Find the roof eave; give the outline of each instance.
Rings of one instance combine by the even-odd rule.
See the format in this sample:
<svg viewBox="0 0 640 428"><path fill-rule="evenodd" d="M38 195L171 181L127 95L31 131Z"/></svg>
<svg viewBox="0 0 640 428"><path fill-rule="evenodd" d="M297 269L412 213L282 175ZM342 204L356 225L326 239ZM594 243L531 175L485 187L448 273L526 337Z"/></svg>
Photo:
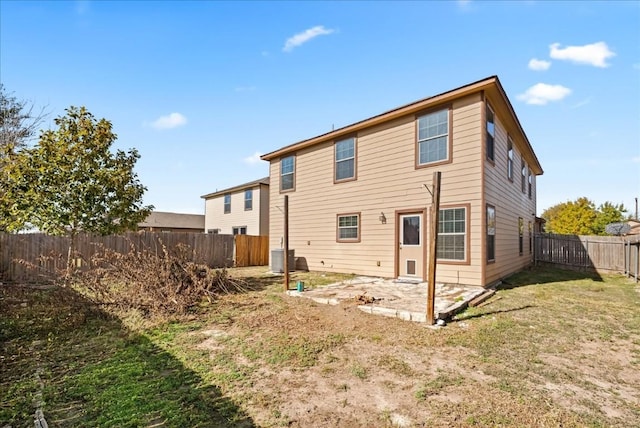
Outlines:
<svg viewBox="0 0 640 428"><path fill-rule="evenodd" d="M544 171L543 170L540 163L526 134L505 91L498 78L496 76L496 86L500 93L500 94L509 110L510 114L514 120L519 132L520 132L523 137L528 150L532 156L535 163L534 165L529 165L529 167L533 167L535 175L542 175Z"/></svg>
<svg viewBox="0 0 640 428"><path fill-rule="evenodd" d="M261 156L262 160L269 161L280 156L300 150L322 142L332 140L338 138L343 135L350 134L366 128L423 110L433 105L446 102L463 96L478 92L491 85L499 81L497 76L492 76L466 85L437 95L419 100L380 114L312 138L289 145Z"/></svg>
<svg viewBox="0 0 640 428"><path fill-rule="evenodd" d="M265 177L258 180L256 180L236 186L200 196L203 199L208 199L225 194L239 191L257 187L262 185L269 186L269 177Z"/></svg>

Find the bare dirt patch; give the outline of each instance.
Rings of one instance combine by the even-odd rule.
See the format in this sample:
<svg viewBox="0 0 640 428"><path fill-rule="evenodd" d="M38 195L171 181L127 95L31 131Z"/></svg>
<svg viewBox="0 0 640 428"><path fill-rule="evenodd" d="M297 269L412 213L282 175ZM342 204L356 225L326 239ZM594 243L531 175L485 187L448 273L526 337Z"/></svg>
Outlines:
<svg viewBox="0 0 640 428"><path fill-rule="evenodd" d="M636 346L628 340L618 340L607 342L587 342L579 343L571 353L565 356L551 355L541 355L542 359L549 369L564 373L571 377L571 383L559 379L555 382L547 381L544 387L554 398L568 407L581 408L585 411L595 408L609 418L622 419L633 417L633 406L640 408L640 370L633 364L634 358L632 350Z"/></svg>
<svg viewBox="0 0 640 428"><path fill-rule="evenodd" d="M637 367L637 336L629 335L640 322L632 307L616 312L625 327L611 329L610 319L601 316L607 307L590 317L590 304L603 305L591 298L621 291L599 284L594 288L588 279L564 287L540 285L501 290L496 299L479 309L470 310L443 329L432 329L420 324L366 314L356 309L356 302L346 302L332 307L284 295L279 283L253 294L226 296L219 301L214 321L203 326L204 331L224 331L216 335L204 335L200 348L208 352L207 360L218 370L241 373L241 380L228 382L223 389L242 403L249 415L261 426L325 427L392 426L583 426L587 425L630 426L638 420L640 391ZM566 320L556 316L569 305L580 305L573 322L571 313ZM578 341L586 325L589 340ZM619 297L608 296L620 306Z"/></svg>

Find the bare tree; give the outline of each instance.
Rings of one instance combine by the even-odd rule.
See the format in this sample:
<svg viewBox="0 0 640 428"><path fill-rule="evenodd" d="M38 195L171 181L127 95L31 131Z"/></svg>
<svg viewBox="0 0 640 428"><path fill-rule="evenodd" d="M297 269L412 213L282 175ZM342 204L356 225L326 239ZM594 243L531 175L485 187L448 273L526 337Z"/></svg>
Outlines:
<svg viewBox="0 0 640 428"><path fill-rule="evenodd" d="M7 93L3 85L0 82L0 150L3 157L25 147L29 141L35 137L38 130L47 115L44 108L37 110L33 104L23 100L19 100L11 93Z"/></svg>

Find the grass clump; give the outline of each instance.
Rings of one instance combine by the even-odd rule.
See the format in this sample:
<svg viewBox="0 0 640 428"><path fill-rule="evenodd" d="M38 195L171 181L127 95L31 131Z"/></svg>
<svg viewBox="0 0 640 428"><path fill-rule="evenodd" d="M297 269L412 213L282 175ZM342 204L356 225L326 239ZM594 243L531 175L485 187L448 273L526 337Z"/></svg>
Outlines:
<svg viewBox="0 0 640 428"><path fill-rule="evenodd" d="M365 380L368 376L368 371L366 367L361 364L357 362L353 364L352 364L350 368L351 374L357 378L363 380Z"/></svg>
<svg viewBox="0 0 640 428"><path fill-rule="evenodd" d="M462 376L446 372L439 370L436 377L425 382L415 391L414 395L417 400L424 401L429 397L440 393L449 387L462 385L464 379Z"/></svg>

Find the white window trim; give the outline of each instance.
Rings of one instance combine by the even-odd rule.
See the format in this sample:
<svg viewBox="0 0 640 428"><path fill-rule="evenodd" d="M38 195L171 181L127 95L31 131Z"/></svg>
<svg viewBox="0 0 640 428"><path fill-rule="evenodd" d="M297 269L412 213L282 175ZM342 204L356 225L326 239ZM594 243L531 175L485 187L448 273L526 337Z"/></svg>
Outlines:
<svg viewBox="0 0 640 428"><path fill-rule="evenodd" d="M224 214L232 213L231 212L231 194L225 194L223 197L223 210ZM229 201L227 202L227 197ZM228 205L228 210L227 208Z"/></svg>
<svg viewBox="0 0 640 428"><path fill-rule="evenodd" d="M445 211L462 209L464 212L464 220L465 232L438 232L438 237L445 236L463 236L463 259L457 259L445 258L437 257L437 261L458 262L466 262L468 257L467 253L469 249L467 248L468 242L467 243L468 223L468 213L467 211L468 207L464 206L450 206L452 207L441 208L440 211ZM443 217L441 213L439 213L439 222L442 221Z"/></svg>
<svg viewBox="0 0 640 428"><path fill-rule="evenodd" d="M416 126L417 126L416 135L417 144L416 163L419 166L424 166L448 161L450 157L450 146L449 148L450 136L451 120L449 108L438 110L424 114L417 117ZM429 116L444 112L446 113L447 121L447 131L446 133L433 136L423 139L419 138L419 129L420 120ZM442 137L446 137L446 142L445 146L446 150L446 154L444 158L426 162L420 162L420 148L423 143L427 144L431 141Z"/></svg>
<svg viewBox="0 0 640 428"><path fill-rule="evenodd" d="M294 190L296 185L295 181L296 161L296 155L287 156L280 159L280 191L285 192ZM282 173L282 167L283 161L290 158L292 159L292 172ZM289 175L293 176L291 181L292 185L290 188L283 188L283 181L284 183L283 177L287 176Z"/></svg>
<svg viewBox="0 0 640 428"><path fill-rule="evenodd" d="M335 162L334 169L335 167L334 178L335 182L339 182L343 181L352 180L356 178L356 137L351 137L342 140L336 141L334 145L334 154ZM339 143L344 143L350 140L353 145L353 155L342 159L338 159L338 153L337 149ZM337 177L338 169L338 165L342 162L346 162L351 160L353 161L353 173L351 176L339 178Z"/></svg>
<svg viewBox="0 0 640 428"><path fill-rule="evenodd" d="M244 192L244 209L245 211L249 211L253 210L253 189L246 189ZM247 206L247 202L250 202L251 205L248 209ZM247 199L247 195L248 194L252 197L248 198Z"/></svg>
<svg viewBox="0 0 640 428"><path fill-rule="evenodd" d="M488 115L485 114L485 122L486 138L491 134L492 140L491 146L492 150L492 157L489 157L489 148L488 137L485 143L485 153L486 159L491 162L495 162L495 157L496 135L496 118L495 111L491 107L489 103L486 103L486 110L491 112L493 119L493 131L491 132L488 125L489 124Z"/></svg>
<svg viewBox="0 0 640 428"><path fill-rule="evenodd" d="M509 135L508 139L507 160L507 176L509 180L513 181L514 163L514 152L513 141Z"/></svg>
<svg viewBox="0 0 640 428"><path fill-rule="evenodd" d="M346 213L344 214L338 214L336 218L336 242L360 242L361 236L361 222L360 213ZM354 226L340 226L340 219L346 217L355 217L357 224ZM340 234L341 230L353 229L356 228L356 237L341 238Z"/></svg>
<svg viewBox="0 0 640 428"><path fill-rule="evenodd" d="M233 226L232 229L232 234L235 235L246 235L247 233L247 226ZM245 233L241 233L242 231L243 228ZM236 232L237 230L237 234Z"/></svg>
<svg viewBox="0 0 640 428"><path fill-rule="evenodd" d="M489 236L493 236L493 258L488 258L488 251L486 251L485 257L487 262L495 262L496 258L496 223L497 223L495 206L487 204L486 207L486 233L487 237ZM489 214L490 208L493 212L493 224L490 223Z"/></svg>

